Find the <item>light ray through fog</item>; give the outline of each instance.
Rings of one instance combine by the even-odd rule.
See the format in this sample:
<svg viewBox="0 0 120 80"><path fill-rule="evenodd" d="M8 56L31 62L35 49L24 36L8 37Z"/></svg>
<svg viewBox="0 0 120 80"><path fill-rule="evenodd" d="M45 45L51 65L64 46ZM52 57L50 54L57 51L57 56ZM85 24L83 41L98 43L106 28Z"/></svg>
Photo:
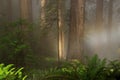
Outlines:
<svg viewBox="0 0 120 80"><path fill-rule="evenodd" d="M89 32L85 34L85 43L89 48L90 49L91 49L93 54L97 54L102 58L106 58L110 60L113 59L111 60L116 59L118 59L120 55L120 50L119 52L120 48L120 28L118 27L114 27L116 28L112 29L110 33L108 32L107 34L107 30L100 30L102 31L97 30L87 31ZM109 36L108 38L108 34L111 34L110 38ZM110 42L108 41L111 40Z"/></svg>

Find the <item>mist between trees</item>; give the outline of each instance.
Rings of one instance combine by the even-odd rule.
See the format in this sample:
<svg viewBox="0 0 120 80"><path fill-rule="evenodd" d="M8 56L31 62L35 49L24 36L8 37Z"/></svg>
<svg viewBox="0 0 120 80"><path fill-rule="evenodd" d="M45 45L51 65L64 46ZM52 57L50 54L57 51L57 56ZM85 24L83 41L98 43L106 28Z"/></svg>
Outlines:
<svg viewBox="0 0 120 80"><path fill-rule="evenodd" d="M79 59L83 61L84 61L84 56L91 56L95 54L97 54L102 58L106 58L109 60L119 59L120 55L120 32L119 24L120 18L120 0L0 0L0 53L0 57L1 61L0 62L9 63L13 63L17 65L18 66L25 66L29 67L36 66L40 67L45 66L45 67L52 66L54 61L59 61L73 59ZM56 62L55 65L57 64Z"/></svg>

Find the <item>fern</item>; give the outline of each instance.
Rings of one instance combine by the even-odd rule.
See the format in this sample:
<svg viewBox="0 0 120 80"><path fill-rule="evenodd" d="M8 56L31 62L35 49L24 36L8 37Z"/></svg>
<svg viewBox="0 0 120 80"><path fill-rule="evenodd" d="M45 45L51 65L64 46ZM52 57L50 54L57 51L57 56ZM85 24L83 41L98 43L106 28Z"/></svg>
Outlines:
<svg viewBox="0 0 120 80"><path fill-rule="evenodd" d="M90 59L89 59L87 64L86 67L86 72L84 74L84 80L102 80L104 77L104 72L103 74L106 64L106 60L105 59L101 60L99 59L97 55L95 55Z"/></svg>
<svg viewBox="0 0 120 80"><path fill-rule="evenodd" d="M17 69L13 67L15 65L11 64L10 64L6 66L2 63L1 65L0 63L0 80L25 80L27 76L23 76L22 72L23 68L21 68L17 70Z"/></svg>

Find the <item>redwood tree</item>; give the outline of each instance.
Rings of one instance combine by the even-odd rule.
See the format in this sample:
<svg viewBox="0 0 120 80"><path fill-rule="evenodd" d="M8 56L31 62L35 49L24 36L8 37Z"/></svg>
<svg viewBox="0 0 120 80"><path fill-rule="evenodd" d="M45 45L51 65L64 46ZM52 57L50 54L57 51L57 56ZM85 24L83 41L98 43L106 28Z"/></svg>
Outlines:
<svg viewBox="0 0 120 80"><path fill-rule="evenodd" d="M64 18L65 9L64 11L65 7L65 1L63 0L58 0L58 31L59 31L58 35L59 33L58 37L59 35L58 42L58 46L59 50L58 54L60 54L58 56L59 60L65 59L64 46L64 27L65 23Z"/></svg>
<svg viewBox="0 0 120 80"><path fill-rule="evenodd" d="M96 5L96 27L100 29L103 28L103 0L97 0Z"/></svg>
<svg viewBox="0 0 120 80"><path fill-rule="evenodd" d="M21 18L26 20L31 21L32 19L32 4L31 0L20 0L20 5L21 15L20 13Z"/></svg>
<svg viewBox="0 0 120 80"><path fill-rule="evenodd" d="M31 0L19 0L20 2L20 17L22 20L26 20L27 21L32 22L32 4ZM19 40L19 44L17 45L25 44L23 45L27 45L24 43L26 42L25 39L29 36L25 35L28 34L24 32L28 30L28 29L27 25L25 25L22 23L20 27L19 26L19 31L20 29L21 33L18 33L17 37ZM25 50L21 50L21 52L20 50L18 54L17 52L16 61L16 65L19 66L25 66L25 56L28 54L25 54Z"/></svg>
<svg viewBox="0 0 120 80"><path fill-rule="evenodd" d="M8 16L8 22L11 22L12 20L12 15L13 17L12 12L12 0L8 0L7 3L8 13L10 13L6 16Z"/></svg>
<svg viewBox="0 0 120 80"><path fill-rule="evenodd" d="M84 33L84 10L85 6L84 8L85 4L85 0L71 0L71 8L70 23L69 34L68 49L67 58L70 59L82 59L83 49L83 39L84 35L83 37Z"/></svg>
<svg viewBox="0 0 120 80"><path fill-rule="evenodd" d="M109 38L108 41L109 39L108 43L111 39L111 32L112 26L112 22L113 18L112 20L113 14L113 0L110 0L109 3L108 16L108 37Z"/></svg>
<svg viewBox="0 0 120 80"><path fill-rule="evenodd" d="M45 21L46 16L45 12L46 13L45 11L46 1L47 0L40 0L40 16L41 24L46 24L45 23L46 19ZM44 25L42 25L42 26L43 26Z"/></svg>

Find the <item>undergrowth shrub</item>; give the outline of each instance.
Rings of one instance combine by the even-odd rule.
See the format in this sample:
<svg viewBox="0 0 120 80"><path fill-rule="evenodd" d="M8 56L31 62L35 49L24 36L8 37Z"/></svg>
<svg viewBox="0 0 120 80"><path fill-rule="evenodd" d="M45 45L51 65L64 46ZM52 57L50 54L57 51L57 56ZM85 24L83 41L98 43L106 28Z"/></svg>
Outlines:
<svg viewBox="0 0 120 80"><path fill-rule="evenodd" d="M24 66L25 64L25 58L28 56L26 55L30 55L32 50L31 49L30 44L28 40L30 40L30 36L29 38L30 33L32 30L32 24L31 24L25 20L21 20L21 19L19 20L14 22L8 23L6 23L2 25L0 25L1 29L0 36L0 63L4 63L8 64L12 63L16 65L17 66Z"/></svg>
<svg viewBox="0 0 120 80"><path fill-rule="evenodd" d="M110 79L114 80L112 79L116 80L120 80L120 61L116 60L112 61L110 61L107 68L107 76L108 80L112 80Z"/></svg>
<svg viewBox="0 0 120 80"><path fill-rule="evenodd" d="M120 61L115 61L107 62L106 59L98 59L100 58L96 55L94 56L93 57L88 59L86 64L84 64L77 60L70 61L68 62L64 62L57 67L44 70L39 70L32 72L32 79L29 80L119 80L120 78Z"/></svg>
<svg viewBox="0 0 120 80"><path fill-rule="evenodd" d="M5 66L4 64L0 64L0 80L26 80L27 75L23 75L23 71L22 73L23 68L20 68L18 69L13 66L13 64L10 64Z"/></svg>

